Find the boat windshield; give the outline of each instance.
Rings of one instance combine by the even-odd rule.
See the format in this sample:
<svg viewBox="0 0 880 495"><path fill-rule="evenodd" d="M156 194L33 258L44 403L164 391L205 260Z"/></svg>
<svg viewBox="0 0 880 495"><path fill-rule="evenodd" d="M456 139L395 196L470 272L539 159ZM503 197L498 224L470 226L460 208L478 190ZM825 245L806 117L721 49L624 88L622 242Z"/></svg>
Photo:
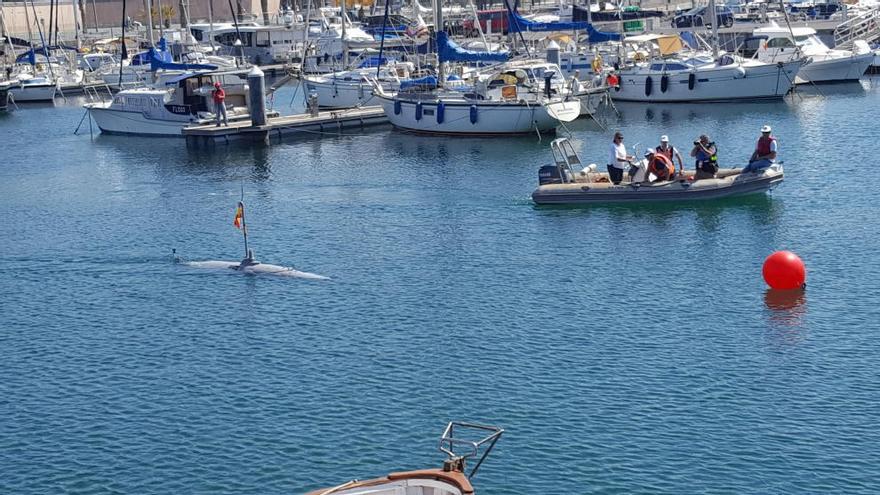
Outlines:
<svg viewBox="0 0 880 495"><path fill-rule="evenodd" d="M796 45L800 47L819 48L828 48L816 35L807 35L805 36L795 36L795 41Z"/></svg>

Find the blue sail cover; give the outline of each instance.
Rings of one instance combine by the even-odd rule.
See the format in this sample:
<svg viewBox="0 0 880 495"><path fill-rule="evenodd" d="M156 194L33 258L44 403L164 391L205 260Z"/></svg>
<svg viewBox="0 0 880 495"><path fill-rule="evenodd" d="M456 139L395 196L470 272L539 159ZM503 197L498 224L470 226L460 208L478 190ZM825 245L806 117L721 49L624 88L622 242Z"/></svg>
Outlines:
<svg viewBox="0 0 880 495"><path fill-rule="evenodd" d="M440 62L448 62L452 61L465 62L506 62L509 58L509 52L497 52L493 53L487 52L477 52L464 49L450 39L445 31L437 31L437 48L438 58Z"/></svg>
<svg viewBox="0 0 880 495"><path fill-rule="evenodd" d="M509 30L515 32L538 32L561 31L582 30L590 28L590 24L586 22L537 22L526 19L515 12L509 11L508 15L509 19Z"/></svg>
<svg viewBox="0 0 880 495"><path fill-rule="evenodd" d="M577 22L554 22L546 23L531 21L522 17L518 13L510 11L509 14L509 29L514 32L538 32L559 31L586 30L590 43L598 43L612 41L620 41L621 35L617 33L602 32L597 30L588 22L583 21Z"/></svg>
<svg viewBox="0 0 880 495"><path fill-rule="evenodd" d="M596 30L591 24L588 24L587 28L589 43L599 43L611 41L620 41L622 38L621 34L617 33L608 32L604 32Z"/></svg>

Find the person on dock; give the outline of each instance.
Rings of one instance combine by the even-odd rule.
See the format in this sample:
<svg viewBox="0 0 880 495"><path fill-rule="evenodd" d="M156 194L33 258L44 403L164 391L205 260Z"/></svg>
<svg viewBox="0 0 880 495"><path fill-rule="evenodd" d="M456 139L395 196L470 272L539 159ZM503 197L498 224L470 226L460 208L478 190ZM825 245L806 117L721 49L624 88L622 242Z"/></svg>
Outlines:
<svg viewBox="0 0 880 495"><path fill-rule="evenodd" d="M742 173L752 172L757 174L774 163L777 155L778 146L776 138L771 135L772 129L769 125L764 125L761 129L761 135L757 142L756 147L750 158L749 163L743 170Z"/></svg>
<svg viewBox="0 0 880 495"><path fill-rule="evenodd" d="M660 145L656 147L655 152L664 156L670 160L670 162L674 163L674 159L677 159L678 165L678 171L679 175L682 175L684 170L683 159L678 149L671 145L667 135L662 135L660 139Z"/></svg>
<svg viewBox="0 0 880 495"><path fill-rule="evenodd" d="M225 99L226 95L221 83L218 81L214 83L214 89L212 92L212 96L215 108L216 122L216 126L220 128L222 116L223 125L228 126L227 113L225 103Z"/></svg>
<svg viewBox="0 0 880 495"><path fill-rule="evenodd" d="M695 166L696 172L694 178L696 180L714 178L718 170L717 157L717 149L715 143L710 141L708 135L701 135L697 141L694 141L694 146L689 155L696 159Z"/></svg>
<svg viewBox="0 0 880 495"><path fill-rule="evenodd" d="M633 159L633 156L627 155L625 145L622 143L624 138L621 132L616 132L610 147L609 162L607 166L609 177L612 183L617 185L622 181L625 168Z"/></svg>

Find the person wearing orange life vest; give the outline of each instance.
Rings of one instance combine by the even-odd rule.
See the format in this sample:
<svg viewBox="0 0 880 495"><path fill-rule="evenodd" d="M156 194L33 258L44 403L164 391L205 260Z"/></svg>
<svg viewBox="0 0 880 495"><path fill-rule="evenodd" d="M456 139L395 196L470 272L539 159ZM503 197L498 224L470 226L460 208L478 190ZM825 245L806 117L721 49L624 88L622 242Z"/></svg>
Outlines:
<svg viewBox="0 0 880 495"><path fill-rule="evenodd" d="M774 163L777 155L778 146L776 138L771 135L772 130L769 125L764 125L761 129L762 134L757 143L754 151L750 158L749 163L743 170L742 173L752 172L757 174Z"/></svg>
<svg viewBox="0 0 880 495"><path fill-rule="evenodd" d="M645 154L647 161L647 170L649 179L653 175L654 179L649 182L660 182L674 179L675 169L672 160L665 155L649 148Z"/></svg>
<svg viewBox="0 0 880 495"><path fill-rule="evenodd" d="M228 126L227 114L226 110L225 101L226 94L219 81L214 83L214 89L212 92L212 98L215 106L216 124L218 128L221 124L221 117L224 125Z"/></svg>
<svg viewBox="0 0 880 495"><path fill-rule="evenodd" d="M678 168L679 174L683 174L684 169L683 164L683 159L678 149L673 146L669 143L669 139L667 135L662 135L660 139L660 145L655 148L655 152L664 156L674 163L673 159L677 159L678 163Z"/></svg>

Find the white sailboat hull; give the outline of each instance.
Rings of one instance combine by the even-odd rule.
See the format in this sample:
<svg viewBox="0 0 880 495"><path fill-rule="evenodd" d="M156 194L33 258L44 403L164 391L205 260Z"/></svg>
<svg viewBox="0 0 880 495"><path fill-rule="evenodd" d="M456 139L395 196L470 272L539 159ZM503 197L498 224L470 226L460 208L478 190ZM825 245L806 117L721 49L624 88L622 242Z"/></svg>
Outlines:
<svg viewBox="0 0 880 495"><path fill-rule="evenodd" d="M695 74L695 82L691 90L689 82L690 71L669 71L664 76L669 78L666 91L662 90L661 81L664 74L658 71L621 71L619 89L611 90L610 94L614 100L644 102L691 102L771 99L782 98L791 88L802 61L793 61L782 64L764 64L748 66L742 66L735 64L707 69L699 69ZM652 78L648 94L648 77Z"/></svg>
<svg viewBox="0 0 880 495"><path fill-rule="evenodd" d="M798 72L796 83L825 83L851 81L856 81L860 79L868 68L873 62L875 56L872 52L853 56L821 59L815 57Z"/></svg>
<svg viewBox="0 0 880 495"><path fill-rule="evenodd" d="M527 134L538 131L545 132L553 130L559 125L559 121L549 114L547 107L535 103L529 104L494 102L444 102L442 123L438 121L438 106L440 102L435 100L421 101L400 101L399 112L395 112L396 105L394 98L377 96L391 124L398 128L413 132L434 134L475 135ZM421 117L417 119L416 104L421 103ZM475 108L476 118L472 120L472 108Z"/></svg>
<svg viewBox="0 0 880 495"><path fill-rule="evenodd" d="M374 96L372 84L361 81L339 81L328 78L327 80L319 80L305 77L304 82L307 93L314 93L318 95L318 105L323 108L351 108L359 106L379 104ZM390 83L382 83L383 89L391 91L395 90Z"/></svg>
<svg viewBox="0 0 880 495"><path fill-rule="evenodd" d="M17 87L10 88L9 92L15 102L28 102L53 101L58 87L54 84L24 84Z"/></svg>

